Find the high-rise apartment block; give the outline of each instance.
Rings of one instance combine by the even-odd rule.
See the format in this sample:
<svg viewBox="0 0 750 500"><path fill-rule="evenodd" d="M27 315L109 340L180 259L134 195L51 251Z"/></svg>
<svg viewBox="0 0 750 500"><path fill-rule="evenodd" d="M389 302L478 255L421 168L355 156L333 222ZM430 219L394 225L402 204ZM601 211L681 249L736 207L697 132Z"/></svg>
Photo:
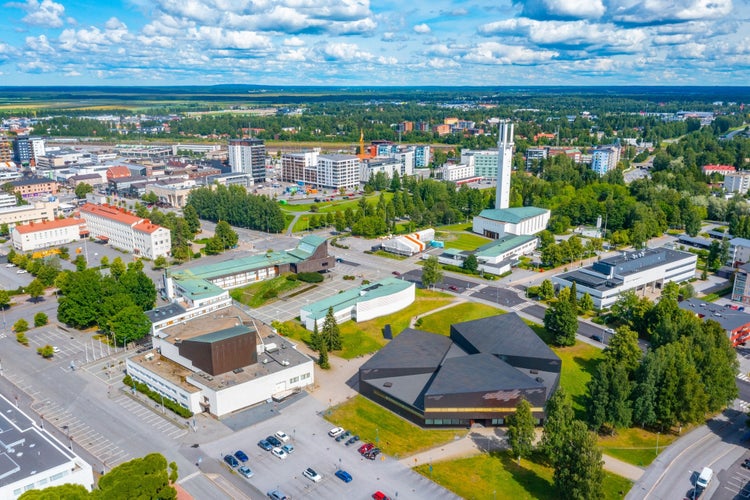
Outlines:
<svg viewBox="0 0 750 500"><path fill-rule="evenodd" d="M264 141L259 139L236 139L229 141L228 150L228 155L229 163L234 173L244 173L249 175L253 178L253 183L261 183L265 181L266 177L266 167L265 163L266 151Z"/></svg>

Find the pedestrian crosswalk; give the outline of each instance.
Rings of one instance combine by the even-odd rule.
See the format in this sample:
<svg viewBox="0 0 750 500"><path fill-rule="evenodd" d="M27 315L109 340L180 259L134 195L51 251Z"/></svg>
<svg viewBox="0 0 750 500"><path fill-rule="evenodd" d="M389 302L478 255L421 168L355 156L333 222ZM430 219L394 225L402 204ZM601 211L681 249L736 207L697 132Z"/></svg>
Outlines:
<svg viewBox="0 0 750 500"><path fill-rule="evenodd" d="M743 400L735 400L735 405L739 410L743 412L747 412L750 407L750 403L747 402Z"/></svg>
<svg viewBox="0 0 750 500"><path fill-rule="evenodd" d="M737 378L747 382L750 382L750 377L746 374L741 372L737 374Z"/></svg>

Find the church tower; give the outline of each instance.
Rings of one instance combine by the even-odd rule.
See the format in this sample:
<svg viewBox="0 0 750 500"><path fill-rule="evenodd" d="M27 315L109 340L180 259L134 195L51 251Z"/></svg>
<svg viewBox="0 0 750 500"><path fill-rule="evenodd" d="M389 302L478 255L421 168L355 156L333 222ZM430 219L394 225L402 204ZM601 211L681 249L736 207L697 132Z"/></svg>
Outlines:
<svg viewBox="0 0 750 500"><path fill-rule="evenodd" d="M503 120L499 124L498 149L498 164L495 209L504 209L509 208L513 148L514 126L510 121Z"/></svg>

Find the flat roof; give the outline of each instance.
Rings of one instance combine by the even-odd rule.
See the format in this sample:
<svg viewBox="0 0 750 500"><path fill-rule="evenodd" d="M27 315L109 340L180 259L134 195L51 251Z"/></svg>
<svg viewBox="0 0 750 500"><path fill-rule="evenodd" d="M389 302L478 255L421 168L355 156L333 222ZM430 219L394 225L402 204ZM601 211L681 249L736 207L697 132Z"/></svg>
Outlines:
<svg viewBox="0 0 750 500"><path fill-rule="evenodd" d="M56 467L69 463L75 459L76 455L58 442L51 436L37 427L35 422L3 396L0 395L0 458L0 487L4 487Z"/></svg>
<svg viewBox="0 0 750 500"><path fill-rule="evenodd" d="M268 253L237 258L229 258L223 261L179 270L171 273L172 278L179 280L182 286L189 280L202 281L216 279L249 271L271 267L276 265L299 261L296 257L290 257L288 253L284 252L273 251Z"/></svg>
<svg viewBox="0 0 750 500"><path fill-rule="evenodd" d="M703 301L695 298L690 298L679 303L679 308L690 311L702 317L703 320L712 320L717 322L726 330L730 332L750 324L750 314L745 312Z"/></svg>
<svg viewBox="0 0 750 500"><path fill-rule="evenodd" d="M374 298L383 297L394 294L415 286L412 282L396 278L389 277L379 281L348 290L302 307L301 310L308 312L313 319L319 319L325 316L331 306L335 312L345 308L350 307L361 301L370 300Z"/></svg>
<svg viewBox="0 0 750 500"><path fill-rule="evenodd" d="M186 310L182 305L174 302L145 312L152 323L169 319L174 317L178 317L185 314Z"/></svg>
<svg viewBox="0 0 750 500"><path fill-rule="evenodd" d="M191 340L206 335L240 326L244 326L252 331L256 331L256 322L245 312L241 309L235 306L230 306L206 315L202 316L177 324L165 327L158 330L155 335L173 344L177 341Z"/></svg>

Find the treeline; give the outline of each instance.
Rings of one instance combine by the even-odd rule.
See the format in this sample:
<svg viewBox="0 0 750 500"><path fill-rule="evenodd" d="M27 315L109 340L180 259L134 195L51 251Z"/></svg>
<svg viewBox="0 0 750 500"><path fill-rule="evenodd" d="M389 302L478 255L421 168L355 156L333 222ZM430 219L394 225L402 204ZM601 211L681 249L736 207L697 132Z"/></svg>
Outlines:
<svg viewBox="0 0 750 500"><path fill-rule="evenodd" d="M670 283L664 287L660 301L656 304L629 292L611 308L612 318L620 325L604 352L605 356L588 385L586 407L589 424L592 429L602 432L637 425L647 428L669 429L674 426L701 422L707 414L719 411L738 395L735 379L738 368L738 360L725 331L716 321L704 321L691 312L678 308L678 284ZM652 345L644 357L638 345L638 336L648 339Z"/></svg>
<svg viewBox="0 0 750 500"><path fill-rule="evenodd" d="M193 207L200 218L215 222L225 221L233 226L275 233L283 231L285 224L284 216L276 202L268 197L250 194L241 186L227 186L216 185L209 187L204 187L191 191L188 200L188 206Z"/></svg>
<svg viewBox="0 0 750 500"><path fill-rule="evenodd" d="M153 308L156 300L156 291L154 283L143 271L143 264L141 260L130 263L126 266L118 256L111 262L108 275L103 275L98 269L81 269L75 272L65 271L59 274L55 283L62 295L59 300L57 315L61 322L79 329L85 329L95 325L104 333L113 335L116 343L123 344L143 338L150 332L151 322L143 312Z"/></svg>

